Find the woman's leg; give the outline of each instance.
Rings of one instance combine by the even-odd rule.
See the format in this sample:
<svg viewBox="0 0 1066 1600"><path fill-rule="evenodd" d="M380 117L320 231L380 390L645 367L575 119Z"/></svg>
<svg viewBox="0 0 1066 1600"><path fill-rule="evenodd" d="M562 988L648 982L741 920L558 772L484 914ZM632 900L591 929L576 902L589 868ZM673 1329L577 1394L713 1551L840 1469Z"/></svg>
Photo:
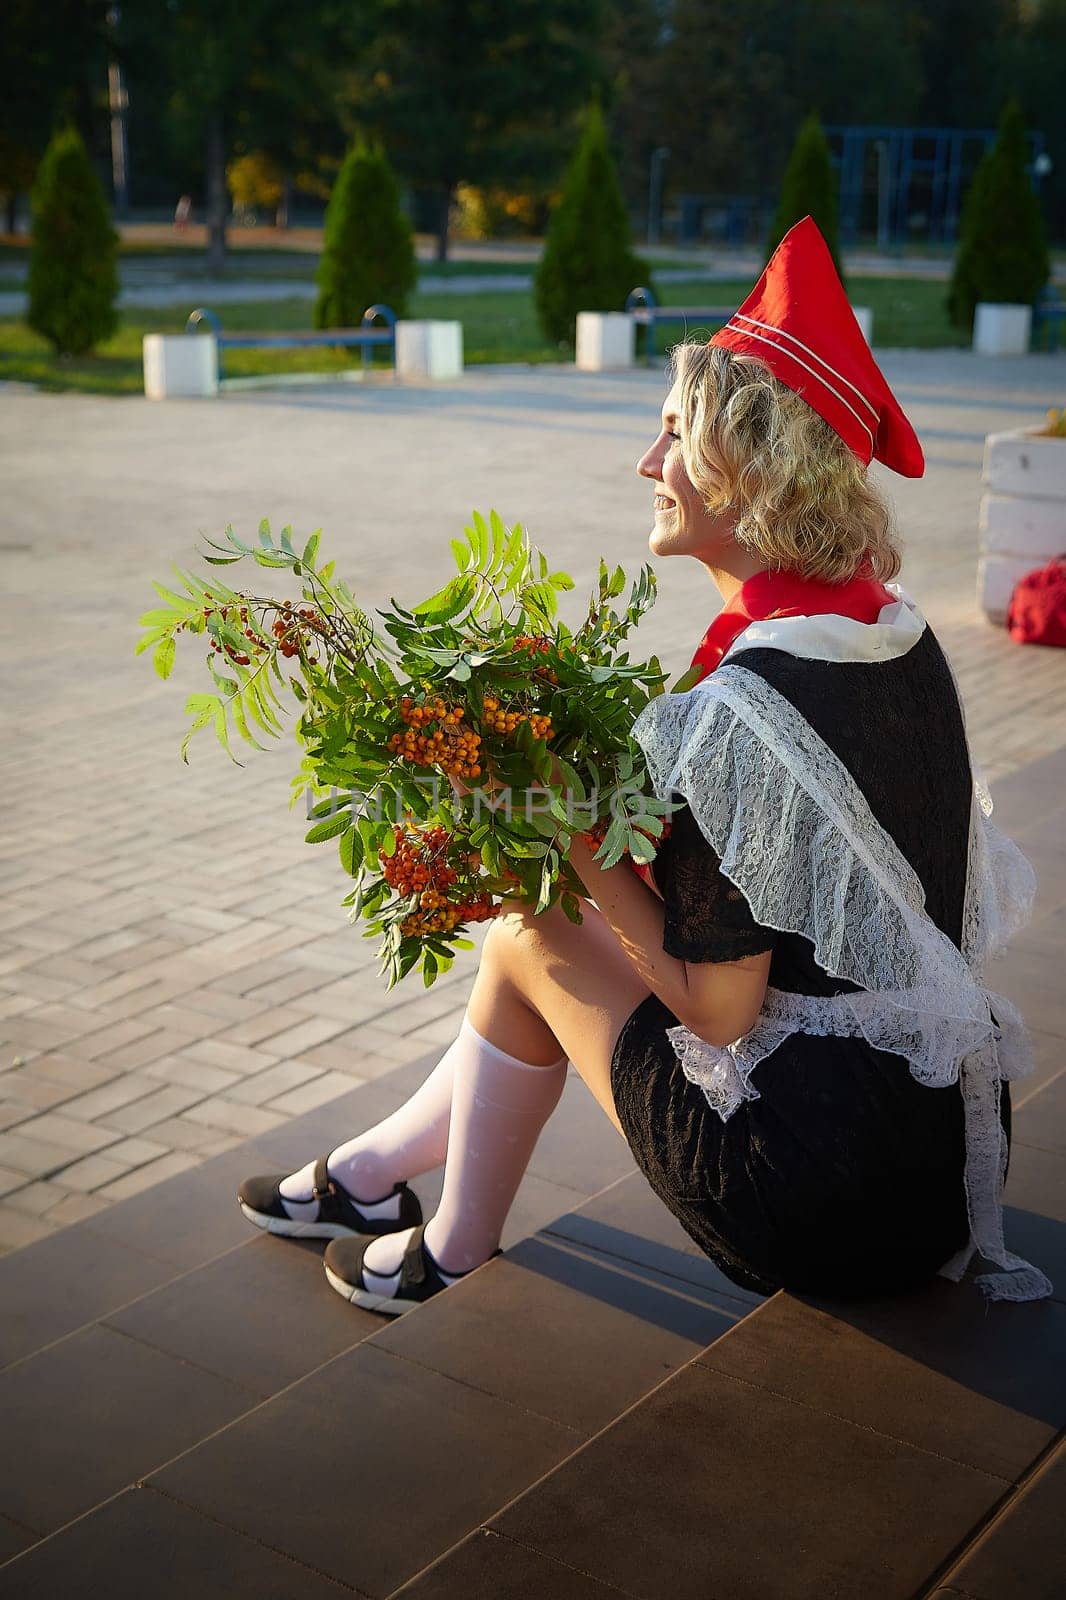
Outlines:
<svg viewBox="0 0 1066 1600"><path fill-rule="evenodd" d="M574 926L558 906L536 918L526 907L502 915L490 928L456 1048L449 1140L441 1205L426 1227L426 1245L446 1277L468 1271L491 1255L540 1132L561 1096L569 1058L621 1135L610 1084L610 1061L619 1031L631 1012L649 993L599 912L585 903L583 926ZM399 1266L410 1235L406 1232L378 1237L364 1255L366 1282L385 1295L398 1283Z"/></svg>

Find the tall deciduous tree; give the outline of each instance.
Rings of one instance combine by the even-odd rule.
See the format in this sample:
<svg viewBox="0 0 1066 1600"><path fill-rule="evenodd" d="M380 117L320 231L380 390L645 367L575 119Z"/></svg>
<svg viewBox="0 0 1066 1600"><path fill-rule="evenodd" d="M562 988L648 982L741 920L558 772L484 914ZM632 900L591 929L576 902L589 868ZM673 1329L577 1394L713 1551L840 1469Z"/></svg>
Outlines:
<svg viewBox="0 0 1066 1600"><path fill-rule="evenodd" d="M949 314L958 327L972 329L976 304L982 301L1032 305L1048 278L1050 265L1041 213L1027 170L1029 155L1023 115L1017 101L1010 101L1004 109L996 142L982 158L964 202L959 243L947 303Z"/></svg>
<svg viewBox="0 0 1066 1600"><path fill-rule="evenodd" d="M333 82L339 80L339 62L366 21L365 8L354 9L329 0L301 9L287 0L143 0L122 12L123 37L128 57L151 61L153 75L169 84L167 111L175 143L188 155L200 157L204 163L209 270L220 271L225 260L227 215L226 164L233 155L260 148L272 154L300 148L302 130L328 114Z"/></svg>
<svg viewBox="0 0 1066 1600"><path fill-rule="evenodd" d="M381 134L400 172L411 183L434 191L437 203L437 255L447 257L450 215L458 183L535 182L555 175L563 161L574 114L603 74L597 51L605 0L483 0L379 0L374 36L352 76L349 109L354 122Z"/></svg>
<svg viewBox="0 0 1066 1600"><path fill-rule="evenodd" d="M1063 65L1066 61L1066 0L1042 0L1041 5L1028 16L1021 38L1019 76L1020 98L1028 111L1033 127L1042 131L1047 141L1047 153L1052 163L1050 171L1041 183L1041 199L1045 207L1051 233L1060 240L1066 239L1066 96L1063 92Z"/></svg>
<svg viewBox="0 0 1066 1600"><path fill-rule="evenodd" d="M986 128L994 125L1014 78L1019 27L1019 0L924 0L918 9L917 26L924 92L918 119L927 126Z"/></svg>
<svg viewBox="0 0 1066 1600"><path fill-rule="evenodd" d="M31 188L35 172L56 126L69 121L80 130L94 153L106 128L106 66L108 51L107 0L5 0L3 15L3 50L9 65L0 95L0 191L6 198L8 230L13 232L17 197Z"/></svg>

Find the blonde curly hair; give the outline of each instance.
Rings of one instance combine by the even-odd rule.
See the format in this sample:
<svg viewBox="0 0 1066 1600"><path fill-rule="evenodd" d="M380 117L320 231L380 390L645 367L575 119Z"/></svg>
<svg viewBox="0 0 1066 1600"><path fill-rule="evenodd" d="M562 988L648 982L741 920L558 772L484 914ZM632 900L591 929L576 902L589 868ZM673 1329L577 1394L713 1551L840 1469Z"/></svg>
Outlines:
<svg viewBox="0 0 1066 1600"><path fill-rule="evenodd" d="M736 541L762 558L770 570L787 570L829 583L843 583L861 571L883 582L896 576L902 564L890 507L858 458L816 411L775 377L763 361L710 344L687 342L672 348L670 360L671 381L680 385L679 418L680 448L687 473L709 512L737 508Z"/></svg>

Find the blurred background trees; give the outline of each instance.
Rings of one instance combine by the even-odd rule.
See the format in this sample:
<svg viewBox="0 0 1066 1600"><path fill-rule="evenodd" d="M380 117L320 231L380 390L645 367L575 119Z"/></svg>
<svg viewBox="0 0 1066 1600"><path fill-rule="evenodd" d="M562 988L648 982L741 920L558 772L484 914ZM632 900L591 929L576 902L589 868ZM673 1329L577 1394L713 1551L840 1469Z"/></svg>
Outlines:
<svg viewBox="0 0 1066 1600"><path fill-rule="evenodd" d="M947 305L953 322L967 332L972 330L976 305L980 302L1032 305L1049 276L1050 265L1042 216L1026 172L1027 156L1024 122L1019 104L1012 99L1004 109L997 139L980 163L967 196Z"/></svg>
<svg viewBox="0 0 1066 1600"><path fill-rule="evenodd" d="M119 285L116 255L119 236L112 227L108 202L79 132L71 125L54 135L38 167L32 194L33 234L27 282L29 326L49 340L58 355L84 355L115 332L118 321L116 307Z"/></svg>
<svg viewBox="0 0 1066 1600"><path fill-rule="evenodd" d="M317 272L318 291L313 322L317 328L358 326L371 303L386 303L398 318L406 314L407 302L417 283L417 262L410 223L402 209L399 186L383 150L360 141L345 159L331 194L326 213L322 253Z"/></svg>
<svg viewBox="0 0 1066 1600"><path fill-rule="evenodd" d="M577 313L582 310L618 311L632 288L639 284L651 287L647 266L633 254L629 221L610 151L600 104L595 100L587 111L581 137L565 175L561 198L553 213L534 280L534 298L541 327L551 342L574 346Z"/></svg>
<svg viewBox="0 0 1066 1600"><path fill-rule="evenodd" d="M825 128L857 123L893 127L994 129L1008 95L1018 97L1027 129L1044 133L1051 163L1039 189L1051 236L1066 238L1066 0L505 0L309 0L301 7L281 0L6 0L3 37L10 70L0 102L0 217L11 230L53 131L66 118L79 128L100 177L109 179L112 117L108 69L119 69L128 96L129 200L134 211L167 215L183 192L209 224L211 266L222 265L232 202L284 225L296 208L317 221L346 151L360 135L377 137L389 154L416 229L434 234L442 260L456 220L465 232L543 232L589 100L598 92L625 203L638 227L649 214L649 164L660 150L667 211L685 194L709 196L720 211L743 199L765 228L773 214L797 131L814 106Z"/></svg>

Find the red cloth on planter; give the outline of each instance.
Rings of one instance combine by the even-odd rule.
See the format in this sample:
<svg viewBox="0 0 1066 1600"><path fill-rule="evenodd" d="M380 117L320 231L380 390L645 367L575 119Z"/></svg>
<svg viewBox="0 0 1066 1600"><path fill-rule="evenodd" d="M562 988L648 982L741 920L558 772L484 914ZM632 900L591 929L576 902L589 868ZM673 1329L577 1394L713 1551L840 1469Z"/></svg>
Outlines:
<svg viewBox="0 0 1066 1600"><path fill-rule="evenodd" d="M1013 592L1007 616L1007 627L1012 638L1019 642L1066 647L1066 554L1053 558L1045 567L1028 572L1018 583Z"/></svg>

